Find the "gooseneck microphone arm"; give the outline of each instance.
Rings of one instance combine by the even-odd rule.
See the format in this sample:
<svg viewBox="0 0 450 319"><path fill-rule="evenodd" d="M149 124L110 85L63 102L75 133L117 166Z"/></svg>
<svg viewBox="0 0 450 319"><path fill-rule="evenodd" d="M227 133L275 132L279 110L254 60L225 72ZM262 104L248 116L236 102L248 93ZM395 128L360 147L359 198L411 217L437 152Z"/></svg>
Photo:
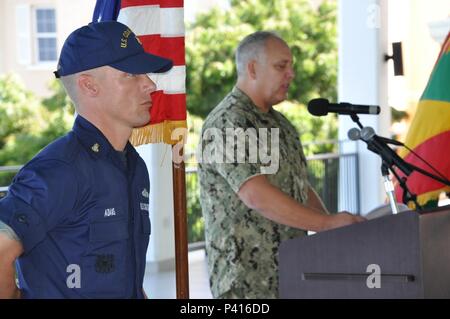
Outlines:
<svg viewBox="0 0 450 319"><path fill-rule="evenodd" d="M406 186L406 177L400 178L392 167L395 166L407 176L409 176L414 170L445 185L450 186L450 181L446 179L436 176L416 166L405 161L387 145L387 142L395 142L394 144L400 144L402 143L377 136L372 127L365 127L360 130L353 128L348 132L348 137L352 140L360 139L367 143L367 148L380 156L383 162L394 174L397 178L404 192L403 201L406 205L409 201L413 200L417 207L420 208L416 200L416 195L412 194Z"/></svg>
<svg viewBox="0 0 450 319"><path fill-rule="evenodd" d="M422 174L443 184L447 186L450 186L450 181L446 179L439 177L424 170L423 169L412 164L407 163L411 168L414 171L416 171Z"/></svg>
<svg viewBox="0 0 450 319"><path fill-rule="evenodd" d="M360 129L363 129L363 125L361 123L357 114L355 113L350 115L352 120L357 124Z"/></svg>
<svg viewBox="0 0 450 319"><path fill-rule="evenodd" d="M418 210L422 210L424 208L417 202L417 195L411 192L407 186L407 177L400 177L395 170L391 169L391 170L396 177L403 192L402 198L402 202L407 205L411 201L414 203ZM421 168L414 165L410 164L403 160L413 171L417 171L419 173L437 181L445 185L450 186L450 181L437 176L426 171ZM399 168L401 167L396 166Z"/></svg>
<svg viewBox="0 0 450 319"><path fill-rule="evenodd" d="M369 127L365 127L360 130L356 128L353 128L348 131L348 135L349 139L355 141L362 140L366 143L369 150L379 155L382 158L381 173L384 179L384 185L386 193L389 199L389 201L393 214L398 214L398 208L395 198L394 189L392 182L389 177L389 170L395 175L403 190L403 195L402 202L407 205L410 200L413 199L417 209L421 209L416 200L417 195L411 194L406 184L406 178L401 179L393 167L395 165L400 169L408 176L410 175L412 171L406 162L397 155L383 140L384 139L375 135L373 128ZM380 139L379 141L375 141L376 137ZM397 164L401 163L399 168ZM396 141L392 141L392 142L399 143ZM391 140L385 139L390 142Z"/></svg>
<svg viewBox="0 0 450 319"><path fill-rule="evenodd" d="M408 177L414 170L441 183L445 185L450 186L450 181L444 178L442 178L428 172L421 168L409 163L404 160L399 156L386 144L385 140L390 140L378 136L375 134L373 128L369 127L365 127L361 130L361 134L360 138L368 144L368 149L380 155L385 162L390 166L396 166L400 170Z"/></svg>
<svg viewBox="0 0 450 319"><path fill-rule="evenodd" d="M389 167L396 166L407 176L408 176L412 173L413 169L410 164L406 162L396 153L381 139L374 132L373 128L369 127L364 127L361 131L361 139L367 143L369 150L380 155L382 159Z"/></svg>
<svg viewBox="0 0 450 319"><path fill-rule="evenodd" d="M407 183L407 178L405 177L400 177L398 173L393 169L391 169L392 174L393 173L397 180L400 186L403 191L402 200L403 203L407 205L408 203L412 201L417 209L418 210L422 210L422 206L417 202L417 195L411 192L408 187L406 181Z"/></svg>

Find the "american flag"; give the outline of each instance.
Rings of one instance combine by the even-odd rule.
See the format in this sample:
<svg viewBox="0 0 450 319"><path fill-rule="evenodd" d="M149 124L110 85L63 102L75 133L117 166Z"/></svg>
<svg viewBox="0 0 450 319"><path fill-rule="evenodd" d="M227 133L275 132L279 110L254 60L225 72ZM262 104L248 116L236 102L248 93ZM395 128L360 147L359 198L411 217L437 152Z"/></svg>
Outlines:
<svg viewBox="0 0 450 319"><path fill-rule="evenodd" d="M96 22L101 21L116 20L128 26L139 38L146 52L161 56L172 60L174 67L168 72L161 74L148 74L157 86L157 91L152 94L153 104L150 123L145 127L134 130L131 139L132 144L136 146L143 144L163 142L167 144L176 144L180 139L171 140L172 131L178 128L186 128L186 101L185 80L186 76L185 57L185 37L183 0L97 0L93 18Z"/></svg>

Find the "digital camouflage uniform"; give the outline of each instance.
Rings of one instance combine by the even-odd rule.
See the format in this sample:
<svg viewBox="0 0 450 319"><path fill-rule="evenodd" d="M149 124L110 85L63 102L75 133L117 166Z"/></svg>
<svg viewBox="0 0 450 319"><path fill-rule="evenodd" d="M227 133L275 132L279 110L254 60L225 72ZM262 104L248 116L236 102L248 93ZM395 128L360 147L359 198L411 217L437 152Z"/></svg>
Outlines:
<svg viewBox="0 0 450 319"><path fill-rule="evenodd" d="M306 235L305 231L278 224L264 217L258 212L247 207L239 198L237 193L244 182L253 177L261 174L261 167L265 166L259 161L255 163L207 163L199 161L199 172L202 210L205 222L206 247L209 269L211 290L214 297L278 298L278 248L281 242L291 238ZM262 113L242 91L235 87L209 115L205 121L202 130L202 136L208 129L215 128L225 132L227 128L259 129L266 128L279 128L279 167L277 172L267 176L271 183L300 203L306 203L309 184L307 180L306 161L297 131L281 113L272 109L267 113ZM213 143L213 138L203 139L203 150L209 144ZM246 159L248 159L248 149L246 148Z"/></svg>

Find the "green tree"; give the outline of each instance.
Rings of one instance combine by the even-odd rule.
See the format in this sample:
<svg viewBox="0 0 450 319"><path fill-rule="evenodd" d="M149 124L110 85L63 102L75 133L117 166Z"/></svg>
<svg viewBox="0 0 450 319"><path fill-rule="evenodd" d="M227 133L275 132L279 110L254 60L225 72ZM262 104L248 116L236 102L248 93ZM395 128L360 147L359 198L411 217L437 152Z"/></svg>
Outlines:
<svg viewBox="0 0 450 319"><path fill-rule="evenodd" d="M295 62L294 67L296 77L291 85L289 95L291 100L305 104L311 99L319 96L335 100L337 95L336 90L337 65L336 22L336 6L335 1L323 1L318 8L313 8L309 0L231 0L231 8L228 12L217 9L198 16L196 21L188 27L186 42L188 108L191 113L204 118L215 105L230 91L236 80L236 72L234 64L234 52L239 41L248 34L258 30L272 30L278 32L288 43L291 47Z"/></svg>
<svg viewBox="0 0 450 319"><path fill-rule="evenodd" d="M43 99L42 104L46 111L47 116L50 117L47 127L41 132L41 137L47 144L51 141L67 133L70 129L74 120L75 109L73 103L66 93L60 81L54 80L50 83L49 87L53 94L50 97Z"/></svg>
<svg viewBox="0 0 450 319"><path fill-rule="evenodd" d="M335 140L338 133L337 118L335 115L331 115L324 117L314 117L309 114L305 106L296 102L285 101L276 106L275 108L286 116L296 129L301 137L305 155L307 156L311 156L315 154L332 153L336 153L338 150Z"/></svg>
<svg viewBox="0 0 450 319"><path fill-rule="evenodd" d="M29 149L34 147L34 145L22 145L24 146L21 150L16 149L17 141L38 132L40 124L37 118L37 110L40 106L39 103L32 93L26 90L17 77L13 75L0 76L0 165L13 165L18 164L21 157L16 151L22 154L27 153Z"/></svg>
<svg viewBox="0 0 450 319"><path fill-rule="evenodd" d="M234 59L234 53L239 41L252 32L259 30L273 30L282 36L291 47L293 53L295 78L291 85L289 95L290 100L281 104L277 107L293 124L297 129L305 146L305 155L336 151L336 145L332 143L322 144L308 144L313 141L335 140L337 136L337 119L333 116L320 118L309 115L304 105L312 99L319 96L333 100L337 97L336 84L337 80L336 1L323 1L319 7L313 8L308 0L231 0L231 9L225 12L218 9L199 15L194 23L187 26L186 49L187 84L187 101L189 114L204 118L232 88L236 81L236 73ZM188 175L187 180L189 236L190 241L202 240L204 227L198 195L198 182L195 175ZM190 126L190 137L194 134L197 141L200 127L198 118L194 129ZM193 149L188 144L187 149Z"/></svg>
<svg viewBox="0 0 450 319"><path fill-rule="evenodd" d="M73 120L73 106L69 103L62 103L61 108L56 108L55 104L61 100L61 89L58 84L52 84L53 96L44 100L44 103L32 93L26 89L17 77L12 75L0 76L0 166L15 165L25 164L43 148L50 142L66 133L68 131ZM0 186L8 185L15 173L4 173L0 175Z"/></svg>
<svg viewBox="0 0 450 319"><path fill-rule="evenodd" d="M66 93L66 92L60 81L56 80L52 80L49 85L49 87L52 92L51 96L43 99L42 104L51 112L57 111L58 112L69 114L73 115L75 111L73 103Z"/></svg>
<svg viewBox="0 0 450 319"><path fill-rule="evenodd" d="M5 75L0 77L0 118L1 122L0 129L0 150L3 149L14 134L27 130L34 125L29 119L33 112L33 107L37 107L32 94L24 89L16 76L10 75Z"/></svg>

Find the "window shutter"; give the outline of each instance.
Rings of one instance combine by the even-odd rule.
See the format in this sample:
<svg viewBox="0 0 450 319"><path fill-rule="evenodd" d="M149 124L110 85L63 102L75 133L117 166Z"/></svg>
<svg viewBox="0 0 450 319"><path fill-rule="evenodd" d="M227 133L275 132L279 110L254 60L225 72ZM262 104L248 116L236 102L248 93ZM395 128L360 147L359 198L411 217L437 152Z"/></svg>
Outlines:
<svg viewBox="0 0 450 319"><path fill-rule="evenodd" d="M17 62L20 64L31 64L31 22L30 7L27 3L22 5L16 5L16 21L17 43Z"/></svg>

